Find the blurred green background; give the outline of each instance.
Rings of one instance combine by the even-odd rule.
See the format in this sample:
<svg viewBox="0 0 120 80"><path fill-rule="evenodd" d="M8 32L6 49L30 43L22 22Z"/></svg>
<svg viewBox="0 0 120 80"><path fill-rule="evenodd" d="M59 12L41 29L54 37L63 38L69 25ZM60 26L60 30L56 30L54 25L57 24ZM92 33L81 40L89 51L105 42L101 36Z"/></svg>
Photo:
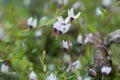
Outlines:
<svg viewBox="0 0 120 80"><path fill-rule="evenodd" d="M91 32L95 32L97 28L102 32L103 38L109 33L120 28L120 7L115 4L117 4L117 0L112 0L112 5L106 8L104 8L102 4L102 0L68 0L68 3L59 3L59 0L0 0L0 59L4 59L4 63L8 64L10 67L10 71L12 72L16 72L16 74L14 75L8 75L2 74L0 71L0 80L29 80L29 75L32 70L34 70L37 74L38 80L44 80L46 72L43 71L43 65L42 65L40 60L40 56L42 56L43 51L46 51L45 59L45 63L47 66L47 73L52 72L56 73L59 77L64 76L65 78L65 69L69 63L64 64L62 71L61 68L59 71L59 67L61 62L62 49L60 45L60 43L64 38L66 41L66 36L68 36L68 39L73 42L73 51L75 59L79 59L82 63L83 64L81 65L86 67L82 70L86 70L85 68L92 65L93 55L93 51L92 49L89 45L86 52L86 58L84 59L80 54L80 47L79 47L76 39L77 39L78 34L80 34L80 30L79 25L77 21L74 21L70 30L65 35L58 37L60 38L55 39L55 37L51 37L51 36L53 29L53 24L56 20L57 15L58 16L62 16L65 18L67 15L67 10L72 8L73 6L76 2L82 4L77 8L75 9L75 13L81 11L81 15L79 19L78 18L79 22L82 16L85 18L85 28L84 33L87 34ZM120 58L119 60L120 54L120 45L118 44L114 44L109 48L112 57L113 63L114 65L118 65L120 62ZM28 30L27 22L27 18L32 17L37 18L38 22L37 24L38 24L36 28L32 30ZM105 13L101 16L103 17L98 17L96 14L96 8L98 7L102 8ZM35 36L36 31L40 31L38 30L42 31L42 35L40 38ZM117 80L120 78L120 74L117 74L115 80ZM69 55L69 52L65 51L67 52L65 53ZM61 78L60 78L60 80L66 80ZM1 62L0 64L1 66L3 62ZM70 79L73 80L77 80L75 79ZM52 70L51 68L52 65Z"/></svg>

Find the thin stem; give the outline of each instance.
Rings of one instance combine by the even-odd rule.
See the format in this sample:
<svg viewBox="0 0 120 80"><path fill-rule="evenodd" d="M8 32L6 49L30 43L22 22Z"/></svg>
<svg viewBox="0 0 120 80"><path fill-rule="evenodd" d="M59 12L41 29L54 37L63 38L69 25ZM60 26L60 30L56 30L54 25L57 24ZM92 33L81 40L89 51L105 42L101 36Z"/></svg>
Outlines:
<svg viewBox="0 0 120 80"><path fill-rule="evenodd" d="M105 78L104 74L102 77L102 80L106 79Z"/></svg>
<svg viewBox="0 0 120 80"><path fill-rule="evenodd" d="M82 54L86 53L85 52L85 50L86 46L84 41L85 39L84 28L82 28L82 27L86 27L84 26L81 27L81 24L80 25L78 18L77 21L80 27L80 31L82 36L82 43L83 41L82 47L83 53Z"/></svg>
<svg viewBox="0 0 120 80"><path fill-rule="evenodd" d="M62 55L61 66L64 64L64 48L62 48ZM62 45L63 47L63 44Z"/></svg>
<svg viewBox="0 0 120 80"><path fill-rule="evenodd" d="M69 48L71 58L71 62L74 62L74 56L72 50L72 49L68 40L68 36L67 39L67 41Z"/></svg>
<svg viewBox="0 0 120 80"><path fill-rule="evenodd" d="M84 44L85 37L84 30L81 26L81 23L80 25L78 18L77 21L80 27L80 31L82 36L82 41L84 45L85 43ZM83 30L82 31L82 29L83 29Z"/></svg>

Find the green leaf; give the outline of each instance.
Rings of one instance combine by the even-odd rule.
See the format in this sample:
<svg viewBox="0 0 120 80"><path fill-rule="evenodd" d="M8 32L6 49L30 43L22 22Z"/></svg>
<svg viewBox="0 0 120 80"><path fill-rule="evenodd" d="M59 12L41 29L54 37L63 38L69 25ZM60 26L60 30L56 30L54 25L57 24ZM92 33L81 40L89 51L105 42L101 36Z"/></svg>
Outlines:
<svg viewBox="0 0 120 80"><path fill-rule="evenodd" d="M107 15L107 11L105 9L101 8L100 9L102 13L100 20L102 21L105 20L105 19Z"/></svg>
<svg viewBox="0 0 120 80"><path fill-rule="evenodd" d="M46 72L47 71L47 67L45 63L43 66L43 71Z"/></svg>
<svg viewBox="0 0 120 80"><path fill-rule="evenodd" d="M40 26L44 26L53 24L54 23L56 19L54 18L50 19L46 19L40 22Z"/></svg>
<svg viewBox="0 0 120 80"><path fill-rule="evenodd" d="M45 24L50 25L54 23L56 19L54 18L52 19L51 19Z"/></svg>
<svg viewBox="0 0 120 80"><path fill-rule="evenodd" d="M118 8L120 5L120 1L118 1L116 5Z"/></svg>

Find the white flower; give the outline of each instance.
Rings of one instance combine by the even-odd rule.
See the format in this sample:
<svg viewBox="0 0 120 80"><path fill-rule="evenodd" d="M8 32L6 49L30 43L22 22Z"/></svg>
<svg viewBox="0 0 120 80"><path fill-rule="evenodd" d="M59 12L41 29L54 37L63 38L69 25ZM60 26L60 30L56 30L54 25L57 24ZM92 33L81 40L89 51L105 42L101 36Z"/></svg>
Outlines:
<svg viewBox="0 0 120 80"><path fill-rule="evenodd" d="M68 4L68 0L55 0L57 1L53 0L56 2L60 5L67 5Z"/></svg>
<svg viewBox="0 0 120 80"><path fill-rule="evenodd" d="M5 74L7 74L9 70L9 66L3 63L1 67L1 72Z"/></svg>
<svg viewBox="0 0 120 80"><path fill-rule="evenodd" d="M88 33L90 34L86 35L86 37L84 41L86 45L89 41L89 43L93 43L93 33Z"/></svg>
<svg viewBox="0 0 120 80"><path fill-rule="evenodd" d="M64 20L62 16L58 16L60 17L57 17L58 22L61 24L66 24L70 21L67 19Z"/></svg>
<svg viewBox="0 0 120 80"><path fill-rule="evenodd" d="M74 62L73 65L75 68L76 69L80 69L81 67L80 61L78 60Z"/></svg>
<svg viewBox="0 0 120 80"><path fill-rule="evenodd" d="M107 75L111 72L112 68L110 67L103 66L101 70L102 73Z"/></svg>
<svg viewBox="0 0 120 80"><path fill-rule="evenodd" d="M74 62L69 64L68 69L67 67L66 72L72 71L73 72L74 72L79 69L81 69L81 65L79 60L78 60Z"/></svg>
<svg viewBox="0 0 120 80"><path fill-rule="evenodd" d="M3 33L5 33L4 28L3 29L1 25L0 28L0 39L4 40L3 39L5 38L5 34Z"/></svg>
<svg viewBox="0 0 120 80"><path fill-rule="evenodd" d="M96 13L99 18L102 14L102 13L99 7L96 8Z"/></svg>
<svg viewBox="0 0 120 80"><path fill-rule="evenodd" d="M55 76L52 72L47 78L46 80L57 80L56 74Z"/></svg>
<svg viewBox="0 0 120 80"><path fill-rule="evenodd" d="M109 7L112 3L112 1L110 0L102 0L102 5L106 7Z"/></svg>
<svg viewBox="0 0 120 80"><path fill-rule="evenodd" d="M81 33L80 35L79 33L77 40L77 41L79 44L83 44L82 37Z"/></svg>
<svg viewBox="0 0 120 80"><path fill-rule="evenodd" d="M83 3L79 1L78 3L78 1L73 4L73 8L76 9L80 8L81 10L85 10L85 7Z"/></svg>
<svg viewBox="0 0 120 80"><path fill-rule="evenodd" d="M72 9L68 10L68 17L66 19L69 21L73 21L73 20L78 18L80 15L80 11L76 16L74 13L73 7Z"/></svg>
<svg viewBox="0 0 120 80"><path fill-rule="evenodd" d="M67 67L66 72L70 72L70 71L74 72L75 70L74 71L74 67L71 62L68 66L68 69Z"/></svg>
<svg viewBox="0 0 120 80"><path fill-rule="evenodd" d="M48 19L47 18L46 16L42 16L40 19L40 21L44 21Z"/></svg>
<svg viewBox="0 0 120 80"><path fill-rule="evenodd" d="M79 75L77 80L82 80L82 77L80 76Z"/></svg>
<svg viewBox="0 0 120 80"><path fill-rule="evenodd" d="M83 80L91 80L91 77L88 77Z"/></svg>
<svg viewBox="0 0 120 80"><path fill-rule="evenodd" d="M34 19L31 17L27 20L27 22L29 29L32 29L36 27L37 25L37 19L32 20Z"/></svg>
<svg viewBox="0 0 120 80"><path fill-rule="evenodd" d="M63 0L65 6L66 5L68 4L68 0Z"/></svg>
<svg viewBox="0 0 120 80"><path fill-rule="evenodd" d="M0 57L0 62L3 62L4 60L3 61Z"/></svg>
<svg viewBox="0 0 120 80"><path fill-rule="evenodd" d="M62 47L65 49L70 49L68 48L72 47L72 43L67 41L64 41L63 39L62 43Z"/></svg>
<svg viewBox="0 0 120 80"><path fill-rule="evenodd" d="M27 6L29 6L31 4L31 0L23 0L23 3Z"/></svg>
<svg viewBox="0 0 120 80"><path fill-rule="evenodd" d="M39 30L35 32L35 36L36 38L40 38L42 36L42 32L43 31Z"/></svg>
<svg viewBox="0 0 120 80"><path fill-rule="evenodd" d="M33 71L32 71L29 76L29 80L37 80L37 77L35 72Z"/></svg>
<svg viewBox="0 0 120 80"><path fill-rule="evenodd" d="M57 19L58 21L53 24L54 33L58 35L66 33L69 29L71 25L72 24L68 24L69 20L68 22L68 19L65 19L65 20L60 16L61 17L57 17Z"/></svg>

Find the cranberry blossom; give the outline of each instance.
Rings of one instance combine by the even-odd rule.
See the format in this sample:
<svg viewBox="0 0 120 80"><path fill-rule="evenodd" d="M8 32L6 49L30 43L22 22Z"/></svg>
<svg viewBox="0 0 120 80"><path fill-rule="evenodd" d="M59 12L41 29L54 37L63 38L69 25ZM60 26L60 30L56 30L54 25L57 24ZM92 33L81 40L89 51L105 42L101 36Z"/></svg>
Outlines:
<svg viewBox="0 0 120 80"><path fill-rule="evenodd" d="M58 21L53 24L53 30L55 35L58 35L66 33L69 29L71 25L72 24L67 23L70 21L66 19L65 20L60 16L61 17L57 17L57 19Z"/></svg>

